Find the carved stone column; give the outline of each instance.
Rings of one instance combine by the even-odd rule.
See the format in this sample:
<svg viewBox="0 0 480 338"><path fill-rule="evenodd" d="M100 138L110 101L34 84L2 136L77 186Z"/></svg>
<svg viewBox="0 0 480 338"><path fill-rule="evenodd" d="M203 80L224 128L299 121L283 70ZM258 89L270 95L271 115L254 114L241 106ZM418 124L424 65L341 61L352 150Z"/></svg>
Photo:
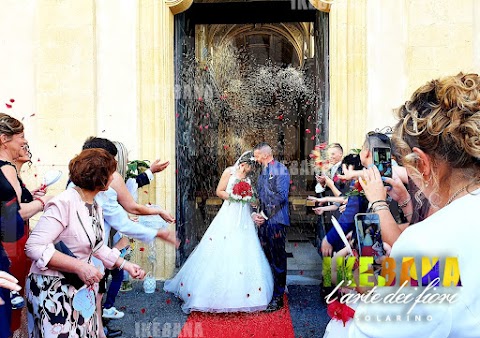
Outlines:
<svg viewBox="0 0 480 338"><path fill-rule="evenodd" d="M175 156L175 125L174 82L174 15L186 10L192 4L193 0L170 1L166 0L143 0L138 2L138 42L137 46L138 56L138 82L140 141L141 158L150 159L159 157L170 162L170 167L160 174L156 175L156 182L139 194L144 202L152 202L160 205L175 215L175 195L176 191L175 182L176 169ZM175 248L157 239L155 278L164 279L172 276L175 265ZM145 251L137 252L136 261L149 270L151 266L147 259L148 255L147 246L138 242L137 247L144 245ZM171 224L171 229L175 231L175 226Z"/></svg>
<svg viewBox="0 0 480 338"><path fill-rule="evenodd" d="M361 145L365 134L367 111L367 29L366 24L367 0L340 0L333 2L330 11L330 29L329 33L330 41L330 83L329 138L330 142L340 142L346 151L352 147Z"/></svg>

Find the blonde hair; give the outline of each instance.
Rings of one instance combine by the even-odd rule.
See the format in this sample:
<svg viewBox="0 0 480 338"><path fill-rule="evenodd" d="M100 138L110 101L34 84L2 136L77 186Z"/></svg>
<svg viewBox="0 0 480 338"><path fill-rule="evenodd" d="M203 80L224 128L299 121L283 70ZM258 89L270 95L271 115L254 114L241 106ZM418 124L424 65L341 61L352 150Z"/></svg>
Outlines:
<svg viewBox="0 0 480 338"><path fill-rule="evenodd" d="M117 156L116 154L117 160L117 171L123 178L124 179L126 178L127 168L128 156L128 152L124 144L120 142L116 141L112 141L117 149Z"/></svg>
<svg viewBox="0 0 480 338"><path fill-rule="evenodd" d="M395 129L393 140L398 157L403 164L412 168L415 176L423 176L416 168L418 157L413 151L414 146L419 148L431 157L434 164L438 162L443 162L453 169L460 169L465 177L473 178L472 183L480 180L480 77L476 74L461 74L431 81L417 89L409 100L398 109L397 113L400 120ZM437 175L432 175L435 186L439 185Z"/></svg>

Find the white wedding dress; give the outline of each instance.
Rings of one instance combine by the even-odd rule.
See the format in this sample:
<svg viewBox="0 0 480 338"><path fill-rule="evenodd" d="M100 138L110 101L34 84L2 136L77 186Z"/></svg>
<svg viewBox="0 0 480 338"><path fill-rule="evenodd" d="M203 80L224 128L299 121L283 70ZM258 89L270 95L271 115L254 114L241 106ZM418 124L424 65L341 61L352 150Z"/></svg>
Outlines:
<svg viewBox="0 0 480 338"><path fill-rule="evenodd" d="M182 310L186 313L193 311L212 312L251 312L264 310L271 300L273 292L273 279L270 266L261 247L256 231L256 227L251 218L251 205L238 202L224 201L221 208L205 233L202 239L175 277L165 282L164 290L174 294L183 300ZM237 178L233 169L225 192L230 193Z"/></svg>

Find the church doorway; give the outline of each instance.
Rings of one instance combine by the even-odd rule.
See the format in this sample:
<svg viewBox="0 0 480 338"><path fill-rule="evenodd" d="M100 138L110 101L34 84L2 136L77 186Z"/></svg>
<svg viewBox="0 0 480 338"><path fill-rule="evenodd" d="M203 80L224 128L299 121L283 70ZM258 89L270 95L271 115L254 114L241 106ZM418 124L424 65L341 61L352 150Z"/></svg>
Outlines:
<svg viewBox="0 0 480 338"><path fill-rule="evenodd" d="M292 8L290 1L215 2L195 1L189 9L175 17L175 66L177 186L177 225L178 235L182 242L177 263L181 264L195 247L223 202L214 194L223 169L233 164L242 153L263 140L273 147L275 158L286 165L291 174L290 207L293 226L311 234L316 243L316 218L306 200L306 196L313 194L315 183L309 156L315 145L328 138L328 14L311 9Z"/></svg>

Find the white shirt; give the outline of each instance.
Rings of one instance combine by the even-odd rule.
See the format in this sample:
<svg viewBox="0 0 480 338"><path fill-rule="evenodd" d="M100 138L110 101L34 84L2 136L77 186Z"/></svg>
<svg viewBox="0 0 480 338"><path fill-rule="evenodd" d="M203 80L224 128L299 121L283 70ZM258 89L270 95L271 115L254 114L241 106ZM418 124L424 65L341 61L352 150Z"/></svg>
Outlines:
<svg viewBox="0 0 480 338"><path fill-rule="evenodd" d="M410 337L435 338L450 337L467 338L480 337L480 265L479 261L480 225L480 188L471 194L466 195L454 201L423 221L411 226L404 231L395 243L390 256L396 258L397 268L397 284L399 284L399 271L401 263L403 257L415 257L417 271L421 271L421 257L438 257L440 261L440 279L443 284L443 269L445 265L445 257L457 257L458 259L462 287L440 287L429 293L442 293L457 294L457 300L453 303L437 304L417 304L409 316L413 319L416 314L422 316L422 321L406 320L405 316L412 304L360 304L355 314L355 318L349 330L349 337L377 337L381 338ZM424 290L424 287L415 288L410 287L403 290L405 294L411 293L416 295ZM385 322L386 315L392 316L403 315L403 321ZM379 293L395 293L396 287L384 287ZM366 315L371 316L371 321L364 320ZM382 321L378 322L376 316L380 316ZM431 316L429 321L425 316Z"/></svg>
<svg viewBox="0 0 480 338"><path fill-rule="evenodd" d="M110 234L110 230L112 227L119 232L129 237L131 237L146 243L152 243L157 234L157 230L152 228L146 227L134 221L130 220L127 213L119 203L117 193L114 189L109 187L107 191L98 193L95 198L98 204L102 207L105 224L105 238L109 238Z"/></svg>
<svg viewBox="0 0 480 338"><path fill-rule="evenodd" d="M156 238L157 230L152 228L146 227L134 221L130 220L127 213L119 203L117 193L113 188L109 187L108 190L100 192L95 196L95 200L99 206L103 209L104 224L105 230L105 239L110 238L110 231L112 227L119 232L125 235L136 239L146 243L151 243ZM75 185L71 182L68 187L74 186Z"/></svg>

